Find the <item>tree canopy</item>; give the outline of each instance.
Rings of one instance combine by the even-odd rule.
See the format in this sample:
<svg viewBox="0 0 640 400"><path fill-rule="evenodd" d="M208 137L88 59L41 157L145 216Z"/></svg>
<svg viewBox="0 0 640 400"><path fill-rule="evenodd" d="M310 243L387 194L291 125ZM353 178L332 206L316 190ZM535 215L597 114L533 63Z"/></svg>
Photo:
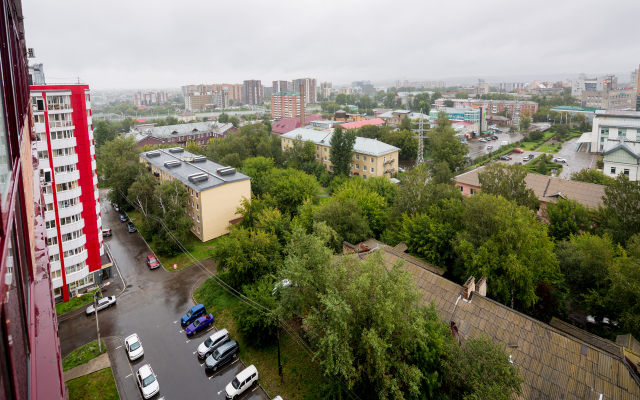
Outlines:
<svg viewBox="0 0 640 400"><path fill-rule="evenodd" d="M330 141L330 154L329 159L333 167L333 173L336 175L349 176L351 169L350 163L352 163L353 157L353 149L356 139L355 130L348 130L344 131L341 126L336 126Z"/></svg>
<svg viewBox="0 0 640 400"><path fill-rule="evenodd" d="M526 207L537 212L540 206L540 202L533 190L527 187L525 180L528 174L527 170L522 166L514 164L508 165L501 163L492 163L487 166L477 175L483 192L501 196L510 201L514 201L517 205Z"/></svg>

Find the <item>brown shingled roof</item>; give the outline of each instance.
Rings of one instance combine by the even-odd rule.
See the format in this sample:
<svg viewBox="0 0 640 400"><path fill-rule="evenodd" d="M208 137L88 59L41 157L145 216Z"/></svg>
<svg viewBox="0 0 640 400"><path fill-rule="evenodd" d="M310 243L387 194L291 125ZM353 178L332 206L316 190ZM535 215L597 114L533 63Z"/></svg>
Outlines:
<svg viewBox="0 0 640 400"><path fill-rule="evenodd" d="M545 203L550 202L556 202L558 197L574 199L584 205L592 208L596 208L602 204L602 199L605 195L605 186L589 183L569 180L537 174L529 173L525 179L528 188L532 189L540 201ZM456 177L456 182L480 188L480 184L478 175L485 167L481 167L476 169L462 174Z"/></svg>
<svg viewBox="0 0 640 400"><path fill-rule="evenodd" d="M406 254L396 254L392 248L376 241L367 241L369 246L378 248L371 251L384 251L385 266L389 270L400 257L405 259L404 268L412 274L415 282L423 294L422 299L426 305L433 301L438 308L442 319L447 322L454 322L462 340L485 333L495 342L504 344L513 361L520 369L525 379L521 399L606 400L640 400L640 385L624 358L601 349L607 347L615 352L616 343L587 337L577 338L568 333L571 329L560 330L516 311L476 293L467 302L462 295L463 287L406 260ZM488 294L492 290L488 282Z"/></svg>

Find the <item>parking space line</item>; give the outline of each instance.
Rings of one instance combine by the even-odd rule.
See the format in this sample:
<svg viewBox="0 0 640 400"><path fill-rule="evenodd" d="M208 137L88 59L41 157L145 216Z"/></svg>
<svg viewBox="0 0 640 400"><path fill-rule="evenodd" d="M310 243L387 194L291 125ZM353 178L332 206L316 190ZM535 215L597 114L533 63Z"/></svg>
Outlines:
<svg viewBox="0 0 640 400"><path fill-rule="evenodd" d="M122 346L120 346L116 348L116 350L120 348L122 348Z"/></svg>
<svg viewBox="0 0 640 400"><path fill-rule="evenodd" d="M133 375L131 374L130 374L126 376L125 379Z"/></svg>

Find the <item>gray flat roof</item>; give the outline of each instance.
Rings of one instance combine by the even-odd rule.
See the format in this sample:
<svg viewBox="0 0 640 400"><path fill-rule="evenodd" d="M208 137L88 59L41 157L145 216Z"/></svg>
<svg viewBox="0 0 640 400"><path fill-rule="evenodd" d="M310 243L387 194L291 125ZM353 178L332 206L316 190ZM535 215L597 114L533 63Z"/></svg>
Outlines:
<svg viewBox="0 0 640 400"><path fill-rule="evenodd" d="M360 137L356 137L356 141L353 148L353 152L356 153L376 156L380 156L397 151L400 151L400 149L378 140ZM318 145L330 146L330 141L333 134L332 132L322 131L318 131L311 129L303 128L299 128L280 136L282 138L291 139L295 139L300 135L302 141L311 141Z"/></svg>
<svg viewBox="0 0 640 400"><path fill-rule="evenodd" d="M168 149L160 149L151 151L140 153L140 157L175 178L180 180L189 187L199 192L227 184L252 179L236 170L235 174L221 176L217 174L216 169L228 167L208 160L201 162L195 163L184 161L185 158L202 157L186 151L178 153L170 153ZM190 175L204 173L208 174L208 179L198 182L191 182L188 178ZM164 166L164 162L176 160L182 161L179 166L169 168ZM147 153L154 153L159 152L160 156L149 157Z"/></svg>

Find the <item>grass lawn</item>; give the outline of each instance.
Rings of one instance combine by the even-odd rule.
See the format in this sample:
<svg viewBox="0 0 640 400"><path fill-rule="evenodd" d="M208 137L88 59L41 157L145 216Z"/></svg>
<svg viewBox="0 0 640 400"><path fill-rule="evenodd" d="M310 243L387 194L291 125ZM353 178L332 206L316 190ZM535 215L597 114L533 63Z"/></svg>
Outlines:
<svg viewBox="0 0 640 400"><path fill-rule="evenodd" d="M209 257L209 252L215 245L215 241L219 239L219 237L203 243L195 235L190 232L187 241L183 243L183 244L195 258L199 261L203 260ZM173 271L173 265L177 263L177 270L183 269L193 264L195 262L188 256L184 252L172 257L164 255L159 255L155 247L153 241L147 241L152 250L166 270ZM131 221L137 224L144 219L139 211L132 210L127 213Z"/></svg>
<svg viewBox="0 0 640 400"><path fill-rule="evenodd" d="M520 148L527 151L531 151L535 150L536 147L539 146L539 143L535 142L523 142L520 146Z"/></svg>
<svg viewBox="0 0 640 400"><path fill-rule="evenodd" d="M85 363L94 358L98 357L100 354L97 339L75 350L62 360L63 367L63 371L66 371ZM107 349L103 339L101 340L102 344L102 350L104 354Z"/></svg>
<svg viewBox="0 0 640 400"><path fill-rule="evenodd" d="M284 383L280 382L277 364L277 345L274 344L262 349L255 349L246 342L238 332L233 319L234 310L241 302L223 290L214 282L213 278L209 278L198 288L194 294L196 301L203 303L209 312L213 313L216 320L215 324L218 329L225 328L230 332L232 338L240 344L240 358L248 365L254 364L260 373L260 382L272 398L279 395L288 400L317 398L318 389L325 381L322 371L317 364L311 362L309 357L293 340L284 330L280 330L281 348L281 361L283 365Z"/></svg>
<svg viewBox="0 0 640 400"><path fill-rule="evenodd" d="M91 399L112 400L120 400L119 396L111 368L107 368L67 382L69 399L72 400L87 400Z"/></svg>
<svg viewBox="0 0 640 400"><path fill-rule="evenodd" d="M541 146L537 151L547 153L555 153L559 152L560 148L555 145L543 145L545 146Z"/></svg>
<svg viewBox="0 0 640 400"><path fill-rule="evenodd" d="M58 316L93 302L93 295L86 294L79 297L72 298L71 297L69 301L56 304L56 312ZM94 292L98 289L95 289L90 292Z"/></svg>

